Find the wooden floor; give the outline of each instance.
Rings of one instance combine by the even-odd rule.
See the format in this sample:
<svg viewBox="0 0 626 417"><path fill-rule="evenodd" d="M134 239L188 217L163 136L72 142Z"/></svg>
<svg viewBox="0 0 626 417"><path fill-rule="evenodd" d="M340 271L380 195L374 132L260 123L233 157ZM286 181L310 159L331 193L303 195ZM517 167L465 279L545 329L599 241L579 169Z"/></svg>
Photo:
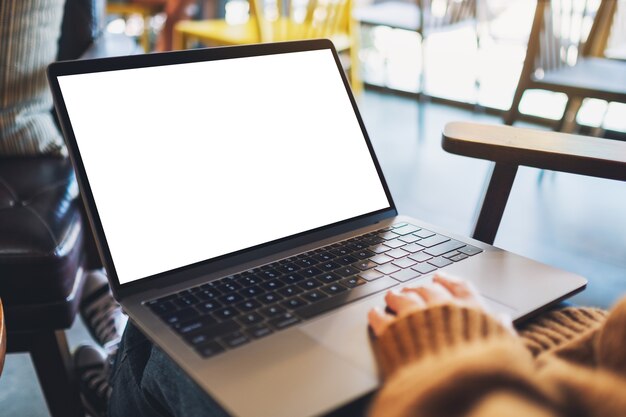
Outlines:
<svg viewBox="0 0 626 417"><path fill-rule="evenodd" d="M537 170L522 169L518 176L496 245L561 268L576 272L588 278L590 282L587 290L574 298L577 303L607 307L626 292L626 183L604 181L566 174L546 174L540 183ZM368 91L359 101L363 117L399 210L404 213L464 234L469 234L477 202L488 167L486 162L447 154L440 149L440 133L446 122L456 120L472 120L499 124L499 119L441 105L425 103L419 109L416 101ZM48 415L29 357L22 355L8 355L0 385L0 416L43 417ZM78 319L69 336L72 347L89 340L86 331Z"/></svg>

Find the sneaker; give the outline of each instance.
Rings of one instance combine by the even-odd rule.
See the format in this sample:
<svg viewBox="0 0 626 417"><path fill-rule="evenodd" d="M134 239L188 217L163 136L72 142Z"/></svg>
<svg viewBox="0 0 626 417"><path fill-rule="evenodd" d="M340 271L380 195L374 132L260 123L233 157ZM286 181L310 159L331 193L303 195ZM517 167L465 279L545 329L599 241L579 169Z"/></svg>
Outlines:
<svg viewBox="0 0 626 417"><path fill-rule="evenodd" d="M108 402L113 388L109 385L110 369L109 363L106 356L102 351L91 345L80 345L73 354L74 367L79 383L83 405L91 417L106 417Z"/></svg>
<svg viewBox="0 0 626 417"><path fill-rule="evenodd" d="M120 305L115 301L110 290L107 278L102 270L93 270L86 273L82 299L79 306L80 314L90 334L96 342L106 350L108 355L113 355L116 350L127 322L128 318L123 312Z"/></svg>

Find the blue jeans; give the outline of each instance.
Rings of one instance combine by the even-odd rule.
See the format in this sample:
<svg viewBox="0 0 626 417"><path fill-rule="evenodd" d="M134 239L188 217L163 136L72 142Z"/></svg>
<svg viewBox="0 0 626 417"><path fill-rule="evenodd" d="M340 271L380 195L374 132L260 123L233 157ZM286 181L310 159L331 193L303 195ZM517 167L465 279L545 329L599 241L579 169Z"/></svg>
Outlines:
<svg viewBox="0 0 626 417"><path fill-rule="evenodd" d="M158 348L151 343L130 321L126 328L113 365L111 384L113 389L109 404L109 417L188 417L193 416L228 417L227 413L203 391L170 359Z"/></svg>

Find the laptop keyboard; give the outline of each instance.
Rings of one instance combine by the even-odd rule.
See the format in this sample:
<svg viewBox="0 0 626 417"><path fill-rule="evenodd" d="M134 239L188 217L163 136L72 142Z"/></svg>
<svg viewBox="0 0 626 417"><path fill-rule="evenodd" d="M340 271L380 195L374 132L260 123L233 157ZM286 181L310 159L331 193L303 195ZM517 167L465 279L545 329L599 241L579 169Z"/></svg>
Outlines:
<svg viewBox="0 0 626 417"><path fill-rule="evenodd" d="M479 248L461 242L411 224L399 223L392 226L213 281L144 303L203 357L209 357L289 327L347 303L384 290L397 284L429 273L482 252Z"/></svg>

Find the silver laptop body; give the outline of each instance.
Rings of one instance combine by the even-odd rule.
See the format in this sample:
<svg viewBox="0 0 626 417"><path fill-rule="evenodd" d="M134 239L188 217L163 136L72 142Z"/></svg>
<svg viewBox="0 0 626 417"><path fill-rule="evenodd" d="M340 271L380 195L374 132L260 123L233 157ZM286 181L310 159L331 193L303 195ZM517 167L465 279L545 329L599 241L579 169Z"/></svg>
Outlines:
<svg viewBox="0 0 626 417"><path fill-rule="evenodd" d="M323 415L375 390L379 384L365 317L371 306L382 305L385 290L428 282L436 269L473 281L489 307L520 320L585 288L585 279L398 214L331 42L324 40L210 49L55 64L49 67L49 80L84 201L115 296L135 324L231 415L245 417L301 417Z"/></svg>

